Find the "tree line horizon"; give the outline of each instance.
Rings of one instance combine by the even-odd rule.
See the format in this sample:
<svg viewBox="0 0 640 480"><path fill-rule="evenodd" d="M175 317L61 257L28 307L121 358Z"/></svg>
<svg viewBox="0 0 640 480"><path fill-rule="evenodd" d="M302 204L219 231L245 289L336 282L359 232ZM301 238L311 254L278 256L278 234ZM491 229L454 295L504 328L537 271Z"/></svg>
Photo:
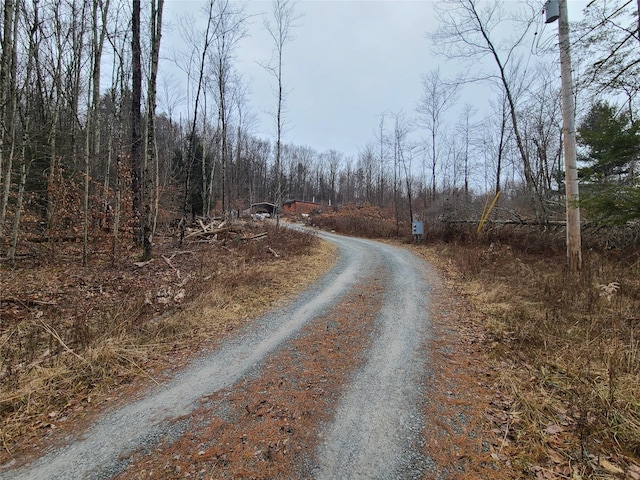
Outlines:
<svg viewBox="0 0 640 480"><path fill-rule="evenodd" d="M559 73L551 44L545 56L526 57L526 49L540 17L537 6L504 9L504 1L446 0L435 7L439 27L427 37L447 61L476 64L464 77L446 78L435 68L422 77L423 92L413 113L391 110L380 115L372 140L352 158L332 149L323 152L284 141L288 79L282 69L290 42L295 42L295 29L303 26L294 1L275 0L263 23L273 42L273 56L263 66L275 86L272 138L259 138L252 133L253 116L247 84L236 69L237 45L247 33L247 16L240 3L224 0L202 2L206 20L201 27L181 23L182 35L190 48L173 59L187 78L189 93L186 118L172 118L180 93L170 84L158 86L164 1L56 0L42 4L36 0L3 0L0 76L0 252L13 262L27 238L57 239L74 235L83 241L83 263L87 264L91 240L109 237L114 258L122 242L132 241L143 247L143 258L151 258L155 230L179 223L180 228L196 217L224 217L258 202L268 201L280 206L287 198L328 204L367 203L388 209L402 220L448 218L479 221L477 206L500 193L496 214L545 224L565 217ZM632 2L618 0L602 5L592 2L572 29L576 76L575 94L579 105L578 132L582 203L585 220L605 225L624 224L640 217L638 178L640 139L637 103L640 62L640 17ZM473 106L464 104L455 123L447 115L457 105L463 84L487 82L492 88L491 110L480 119ZM109 72L110 84L105 91L100 82ZM157 113L158 96L163 97L164 111ZM508 26L513 35L497 34ZM105 50L111 54L111 63L105 62Z"/></svg>

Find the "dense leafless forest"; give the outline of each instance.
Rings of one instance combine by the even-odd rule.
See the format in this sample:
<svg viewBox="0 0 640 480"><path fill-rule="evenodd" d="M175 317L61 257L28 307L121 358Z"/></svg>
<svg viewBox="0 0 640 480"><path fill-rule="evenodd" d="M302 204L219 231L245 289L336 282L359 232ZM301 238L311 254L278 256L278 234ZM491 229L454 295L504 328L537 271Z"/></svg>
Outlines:
<svg viewBox="0 0 640 480"><path fill-rule="evenodd" d="M449 0L436 7L440 28L428 34L429 40L447 60L471 65L464 77L444 78L438 69L424 73L422 98L416 100L415 112L382 113L371 140L354 159L334 150L318 152L308 146L288 144L282 137L287 80L281 68L289 43L295 41L294 28L305 28L293 3L277 0L264 22L273 41L274 55L265 65L265 75L271 75L275 86L273 138L259 138L251 133L252 104L246 83L234 67L239 42L247 33L246 16L241 3L226 0L203 2L203 25L181 27L192 48L174 61L185 74L184 85L161 88L164 109L158 109L158 73L162 46L163 0L123 2L118 0L4 0L2 6L2 47L0 79L0 241L5 261L34 253L34 243L72 240L84 243L82 262L87 263L91 243L109 244L114 257L121 242L137 242L149 258L157 229L178 228L195 217L232 216L257 202L299 199L331 206L366 202L392 211L397 219L479 221L485 204L501 192L492 214L503 221L546 223L563 220L565 210L559 73L556 54L534 57L525 66L522 54L533 48L558 52L555 35L544 45L530 43L543 19L538 4L514 11L495 1ZM624 224L637 218L640 208L637 186L638 136L637 101L640 55L636 1L589 2L581 22L571 24L577 115L583 220L598 225ZM492 85L492 111L478 112L469 104L452 120L451 113L460 103L461 88L481 83ZM182 95L189 89L188 115L176 115L171 99Z"/></svg>

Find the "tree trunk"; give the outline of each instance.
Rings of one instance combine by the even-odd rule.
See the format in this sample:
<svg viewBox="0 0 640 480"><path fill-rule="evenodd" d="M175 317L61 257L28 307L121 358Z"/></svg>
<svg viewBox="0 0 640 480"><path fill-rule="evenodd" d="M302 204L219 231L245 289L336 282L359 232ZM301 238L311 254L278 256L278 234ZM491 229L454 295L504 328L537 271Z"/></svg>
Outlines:
<svg viewBox="0 0 640 480"><path fill-rule="evenodd" d="M121 196L123 180L123 163L122 159L124 154L123 139L124 116L123 111L124 106L123 101L125 97L125 68L123 55L118 55L118 66L114 70L112 77L113 85L119 85L120 95L119 102L115 89L112 96L114 108L113 115L110 124L116 125L116 134L115 143L116 147L115 164L114 220L113 218L112 242L111 263L114 267L119 259L119 230L121 215ZM108 162L111 162L113 151L113 141L109 140L109 151Z"/></svg>
<svg viewBox="0 0 640 480"><path fill-rule="evenodd" d="M15 210L14 220L8 257L11 263L14 264L20 229L21 214L23 205L26 180L28 171L26 163L26 155L27 141L29 137L31 120L30 113L31 99L28 94L25 103L25 113L22 117L22 141L20 161L20 173L21 173ZM27 64L25 79L25 86L29 86L31 82L34 60L30 55ZM17 91L13 96L13 111L15 112L17 108ZM13 79L11 84L15 86L15 57L14 59L14 66L12 73ZM13 157L13 146L16 140L12 138L12 150L11 157ZM18 13L16 9L15 21L17 26ZM12 127L12 137L15 137L15 128Z"/></svg>
<svg viewBox="0 0 640 480"><path fill-rule="evenodd" d="M501 82L503 86L509 107L509 112L517 146L523 163L524 174L527 187L530 194L535 214L539 223L544 224L548 220L545 208L536 182L533 173L529 157L527 153L517 117L515 102L510 84L502 61L482 22L473 2L469 2L479 30L499 69Z"/></svg>
<svg viewBox="0 0 640 480"><path fill-rule="evenodd" d="M90 156L89 152L90 146L90 136L89 132L93 122L91 121L94 114L93 109L89 106L88 110L89 114L87 119L85 141L85 154L84 158L85 164L84 187L83 206L83 242L82 265L87 267L88 259L88 234L89 212L89 196Z"/></svg>
<svg viewBox="0 0 640 480"><path fill-rule="evenodd" d="M15 263L15 256L18 239L20 228L20 222L23 203L27 172L24 157L24 149L23 147L22 157L20 161L20 167L21 173L17 199L16 202L15 213L10 246L7 257L12 265Z"/></svg>
<svg viewBox="0 0 640 480"><path fill-rule="evenodd" d="M142 196L142 152L143 142L141 128L141 107L142 85L141 50L140 41L140 21L141 7L140 0L132 0L132 98L130 119L131 121L131 154L133 209L135 240L138 245L142 242L141 218Z"/></svg>
<svg viewBox="0 0 640 480"><path fill-rule="evenodd" d="M291 34L291 30L294 26L295 19L294 12L295 4L287 0L274 0L273 5L273 16L276 26L267 28L274 42L276 57L276 66L268 69L276 79L277 83L276 139L275 166L276 183L274 200L276 217L276 227L279 228L280 224L280 213L281 205L283 200L282 195L281 162L282 132L283 128L282 121L284 96L282 67L284 46L292 39Z"/></svg>
<svg viewBox="0 0 640 480"><path fill-rule="evenodd" d="M157 76L162 24L162 17L164 0L152 0L151 15L151 64L147 96L148 100L147 107L147 146L144 165L144 183L143 202L144 206L143 227L143 261L151 260L153 245L153 210L152 206L154 178L154 169L156 162L156 152L155 145L156 141L155 122Z"/></svg>
<svg viewBox="0 0 640 480"><path fill-rule="evenodd" d="M77 5L76 0L72 0L72 30L71 34L72 38L73 58L71 68L73 72L73 82L70 89L66 89L66 94L71 93L71 104L68 112L70 115L69 119L70 127L70 150L74 166L76 168L79 155L78 138L79 125L78 116L80 102L81 86L80 88L82 70L85 27L85 17L86 13L85 9L88 2L82 0L82 8L80 12L76 14Z"/></svg>
<svg viewBox="0 0 640 480"><path fill-rule="evenodd" d="M228 155L227 148L227 143L226 92L226 71L227 67L224 63L224 58L221 52L218 59L218 93L219 97L218 112L221 131L221 183L222 215L226 219L229 210L227 192L227 177L228 171L227 159Z"/></svg>
<svg viewBox="0 0 640 480"><path fill-rule="evenodd" d="M106 0L101 17L101 29L98 24L98 5L102 3L97 0L93 0L92 15L92 30L93 34L92 45L93 56L92 73L92 90L87 97L87 120L85 136L85 168L83 214L84 218L83 227L83 250L82 263L85 267L88 262L88 240L89 218L90 170L90 158L97 159L100 153L100 126L98 112L98 107L100 99L100 82L102 54L107 25L107 14L110 0Z"/></svg>
<svg viewBox="0 0 640 480"><path fill-rule="evenodd" d="M502 162L504 150L504 146L506 142L505 136L506 124L505 106L503 100L502 105L501 113L500 136L498 150L496 169L495 192L496 196L500 193L501 189L501 178Z"/></svg>
<svg viewBox="0 0 640 480"><path fill-rule="evenodd" d="M115 267L118 257L118 251L119 229L121 210L121 163L120 156L118 156L116 162L116 174L115 197L114 218L112 242L112 259L111 264Z"/></svg>
<svg viewBox="0 0 640 480"><path fill-rule="evenodd" d="M17 22L20 8L15 8L14 0L5 0L2 45L2 53L0 61L0 187L2 187L2 193L0 197L0 244L3 237L3 229L6 218L7 204L11 187L12 165L14 146L14 128L17 94L15 90L16 76L16 61L17 29L13 29ZM7 148L7 142L11 142L8 149L9 155L4 154Z"/></svg>
<svg viewBox="0 0 640 480"><path fill-rule="evenodd" d="M189 195L191 179L191 169L193 164L195 152L196 133L197 119L200 97L203 88L204 72L207 52L210 44L210 35L213 19L213 13L214 1L210 0L209 3L207 28L204 37L204 42L199 69L199 74L194 105L193 117L187 149L186 162L185 162L187 171L185 176L183 209L180 225L180 237L179 242L181 246L183 244L189 203Z"/></svg>
<svg viewBox="0 0 640 480"><path fill-rule="evenodd" d="M204 111L202 117L202 148L201 171L201 186L202 196L201 194L202 202L202 214L204 218L209 217L210 211L210 200L208 187L207 168L207 147L208 149L207 140L208 142L207 133L207 98L205 90L204 101ZM213 166L214 160L212 159L211 163Z"/></svg>

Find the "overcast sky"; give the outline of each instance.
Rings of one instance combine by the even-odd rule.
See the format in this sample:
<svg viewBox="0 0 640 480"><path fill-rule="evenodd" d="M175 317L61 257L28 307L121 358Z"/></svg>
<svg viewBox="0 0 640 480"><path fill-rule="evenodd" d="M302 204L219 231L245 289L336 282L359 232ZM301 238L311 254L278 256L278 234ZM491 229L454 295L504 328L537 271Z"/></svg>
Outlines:
<svg viewBox="0 0 640 480"><path fill-rule="evenodd" d="M294 31L295 39L285 46L283 80L287 91L285 116L287 127L284 142L308 146L320 152L333 148L349 156L356 156L359 150L375 138L375 131L382 113L403 111L411 116L421 95L421 76L439 65L444 74L455 72L457 66L434 54L426 33L436 28L432 1L380 1L309 0L298 2L296 10L301 16ZM237 68L251 87L250 107L256 116L255 135L265 138L274 138L275 128L271 113L275 111L274 80L260 65L269 61L273 45L265 29L261 13L270 15L271 1L253 1L245 4L247 13L251 15L247 36L237 48ZM201 9L208 2L167 0L165 7L165 21L169 26L162 40L163 53L178 46L177 19L187 11L195 13L202 21L206 18ZM463 102L474 102L479 109L485 108L490 90L477 86L468 88ZM583 1L569 0L570 18L576 18L583 5ZM558 31L554 23L546 29Z"/></svg>

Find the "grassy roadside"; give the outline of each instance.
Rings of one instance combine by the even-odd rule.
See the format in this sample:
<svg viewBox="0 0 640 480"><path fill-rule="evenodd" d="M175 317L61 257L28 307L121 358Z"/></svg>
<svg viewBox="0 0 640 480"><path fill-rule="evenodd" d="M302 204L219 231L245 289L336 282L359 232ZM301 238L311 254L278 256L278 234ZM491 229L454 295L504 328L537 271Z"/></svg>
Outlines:
<svg viewBox="0 0 640 480"><path fill-rule="evenodd" d="M444 274L450 290L462 294L470 307L468 312L461 310L443 324L445 331L450 325L455 338L473 332L478 339L462 339L462 349L480 350L476 360L490 359L482 374L491 398L483 428L501 440L489 460L517 473L515 478L557 479L614 478L640 480L640 259L638 251L609 250L612 245L623 245L628 232L621 230L585 232L583 271L577 276L567 271L564 253L564 232L555 230L521 229L497 229L479 239L473 230L458 225L430 222L425 233L426 243L409 247L438 267ZM381 238L394 238L409 227L395 224L390 213L364 203L313 217L313 224L345 234ZM445 359L454 371L466 370ZM471 392L477 381L467 384Z"/></svg>
<svg viewBox="0 0 640 480"><path fill-rule="evenodd" d="M178 248L171 242L158 245L156 258L149 264L136 267L133 255L116 267L97 262L87 269L62 261L28 265L3 272L0 305L0 415L0 464L21 460L35 444L44 438L71 430L76 422L85 420L101 408L135 391L142 384L159 381L209 343L218 341L244 322L259 315L299 292L324 272L335 260L335 248L312 235L267 226L249 224L235 229L225 237L209 242L194 242Z"/></svg>
<svg viewBox="0 0 640 480"><path fill-rule="evenodd" d="M585 268L579 276L570 274L564 267L564 257L560 254L535 255L516 252L508 246L437 243L412 247L444 272L450 284L470 302L486 335L485 341L492 363L488 368L495 372L491 408L486 414L487 426L502 438L500 452L494 459L509 464L525 478L555 479L560 478L640 478L640 355L639 351L640 311L640 264L637 257L618 258L590 253L585 257Z"/></svg>

